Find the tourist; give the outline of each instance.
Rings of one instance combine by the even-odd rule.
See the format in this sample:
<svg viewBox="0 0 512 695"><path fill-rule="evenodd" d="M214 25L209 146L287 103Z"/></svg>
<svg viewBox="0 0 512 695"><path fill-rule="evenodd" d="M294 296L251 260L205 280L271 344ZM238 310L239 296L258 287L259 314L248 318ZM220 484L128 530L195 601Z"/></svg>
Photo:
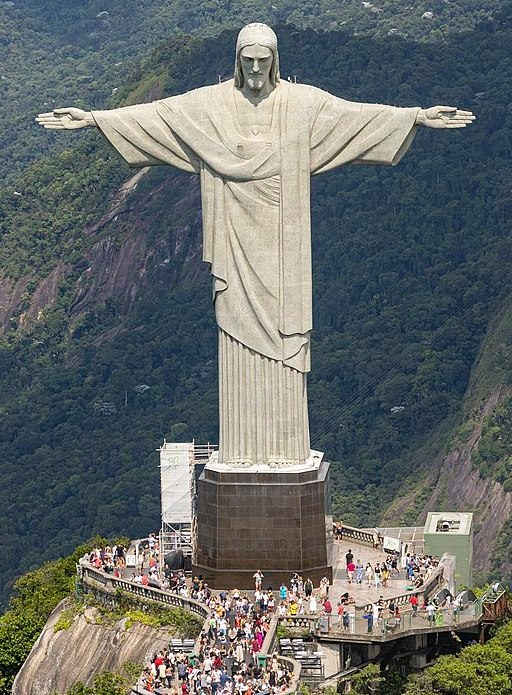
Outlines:
<svg viewBox="0 0 512 695"><path fill-rule="evenodd" d="M283 602L287 601L288 595L288 590L284 582L281 585L279 590L280 594L280 598L282 602Z"/></svg>
<svg viewBox="0 0 512 695"><path fill-rule="evenodd" d="M328 597L329 593L329 591L330 583L328 578L324 576L320 581L320 593L322 598L324 599Z"/></svg>
<svg viewBox="0 0 512 695"><path fill-rule="evenodd" d="M358 559L356 565L356 584L361 585L363 584L364 569L363 565L360 559Z"/></svg>
<svg viewBox="0 0 512 695"><path fill-rule="evenodd" d="M372 583L373 573L373 568L370 562L369 561L366 565L365 570L365 574L368 586L369 587L370 587Z"/></svg>
<svg viewBox="0 0 512 695"><path fill-rule="evenodd" d="M260 569L258 569L254 574L253 576L256 590L261 590L262 585L262 581L264 577L264 576Z"/></svg>
<svg viewBox="0 0 512 695"><path fill-rule="evenodd" d="M387 589L387 584L389 577L389 571L388 567L386 563L382 563L381 566L381 578L382 586Z"/></svg>
<svg viewBox="0 0 512 695"><path fill-rule="evenodd" d="M338 626L341 627L343 623L343 616L345 608L344 604L341 601L337 603L337 604Z"/></svg>
<svg viewBox="0 0 512 695"><path fill-rule="evenodd" d="M349 631L350 623L350 614L349 610L347 606L344 606L343 614L342 619L344 633Z"/></svg>
<svg viewBox="0 0 512 695"><path fill-rule="evenodd" d="M380 567L378 563L377 562L374 568L374 584L375 588L380 588L381 584L381 572Z"/></svg>
<svg viewBox="0 0 512 695"><path fill-rule="evenodd" d="M312 595L313 589L313 584L312 580L309 578L305 581L304 586L304 591L306 598L310 599L308 598Z"/></svg>
<svg viewBox="0 0 512 695"><path fill-rule="evenodd" d="M314 614L316 614L317 610L317 600L314 594L312 594L310 598L309 605L309 613Z"/></svg>

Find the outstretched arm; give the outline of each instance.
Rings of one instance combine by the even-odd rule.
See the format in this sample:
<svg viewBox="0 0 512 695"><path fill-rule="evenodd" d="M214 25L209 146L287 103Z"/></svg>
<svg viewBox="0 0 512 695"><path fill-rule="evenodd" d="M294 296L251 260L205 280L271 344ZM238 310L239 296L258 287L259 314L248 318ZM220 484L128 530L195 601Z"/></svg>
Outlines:
<svg viewBox="0 0 512 695"><path fill-rule="evenodd" d="M455 107L441 106L434 106L427 109L420 109L416 119L416 124L431 128L462 128L472 123L476 119L472 112L460 110Z"/></svg>
<svg viewBox="0 0 512 695"><path fill-rule="evenodd" d="M78 108L71 107L56 109L52 112L39 114L35 120L46 129L54 130L69 129L77 129L87 127L96 127L97 125L91 113Z"/></svg>

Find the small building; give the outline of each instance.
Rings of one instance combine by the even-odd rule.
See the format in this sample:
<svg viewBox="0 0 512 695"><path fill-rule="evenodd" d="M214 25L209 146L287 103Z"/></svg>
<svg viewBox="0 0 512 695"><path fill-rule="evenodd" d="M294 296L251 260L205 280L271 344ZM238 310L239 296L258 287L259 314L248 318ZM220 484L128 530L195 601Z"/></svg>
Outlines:
<svg viewBox="0 0 512 695"><path fill-rule="evenodd" d="M473 583L473 514L464 512L429 512L424 527L424 554L441 557L445 553L456 557L455 579L457 591L461 586L472 587Z"/></svg>

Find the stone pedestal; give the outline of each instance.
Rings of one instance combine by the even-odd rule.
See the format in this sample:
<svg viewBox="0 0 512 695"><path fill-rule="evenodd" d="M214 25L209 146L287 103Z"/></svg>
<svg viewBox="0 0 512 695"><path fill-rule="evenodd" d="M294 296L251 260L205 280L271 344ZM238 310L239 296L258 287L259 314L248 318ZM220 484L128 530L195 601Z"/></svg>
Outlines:
<svg viewBox="0 0 512 695"><path fill-rule="evenodd" d="M193 573L202 575L212 588L254 588L253 575L258 568L264 573L263 587L277 589L283 580L288 586L292 573L297 572L305 579L310 577L316 586L324 575L332 582L332 520L329 514L328 463L322 461L298 470L281 469L277 472L258 470L237 470L207 465L199 478L197 489L198 500L195 555L193 561Z"/></svg>

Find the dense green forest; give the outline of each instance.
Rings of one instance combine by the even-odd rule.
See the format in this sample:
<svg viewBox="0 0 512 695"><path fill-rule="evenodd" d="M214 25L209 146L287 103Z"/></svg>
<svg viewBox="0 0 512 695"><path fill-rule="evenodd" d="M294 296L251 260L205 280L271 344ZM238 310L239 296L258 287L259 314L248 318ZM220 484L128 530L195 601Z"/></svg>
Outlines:
<svg viewBox="0 0 512 695"><path fill-rule="evenodd" d="M75 0L69 3L44 0L19 0L0 3L0 138L3 156L0 162L0 179L19 171L36 157L56 147L51 137L30 127L33 116L39 111L62 105L98 107L106 103L114 90L121 87L135 60L142 57L163 41L184 32L214 35L226 28L239 27L251 21L263 21L273 24L289 23L302 28L310 27L319 30L337 30L346 28L350 34L367 34L376 36L399 35L422 41L435 41L453 33L471 29L480 21L491 18L502 3L498 0L453 0L448 3L443 0L426 0L412 4L407 0L384 0L374 3L362 3L358 0L317 0L313 2L281 1L274 4L240 0L236 4L214 0L199 0L191 4L173 0L87 0Z"/></svg>
<svg viewBox="0 0 512 695"><path fill-rule="evenodd" d="M32 95L18 96L24 103L17 116L31 135L25 144L16 139L6 140L7 159L22 164L0 191L1 278L17 283L18 297L0 345L0 530L1 537L0 582L5 597L14 577L46 560L61 555L92 534L141 536L159 527L158 447L163 439L205 442L217 440L216 341L207 268L200 263L199 189L195 178L162 169L153 169L121 203L118 214L106 218L120 185L132 175L95 132L46 134L32 123ZM479 120L464 132L419 132L412 149L397 169L347 167L313 181L314 307L313 370L309 384L312 444L333 461L334 511L350 523L373 524L411 472L411 456L444 420L456 422L482 338L510 295L512 107L512 8L507 4L501 14L459 34L447 30L435 43L412 41L398 35L356 36L352 33L278 26L283 73L350 99L410 105L451 103L474 110ZM156 49L111 96L112 87L66 93L65 79L56 78L55 99L77 103L89 97L93 106L110 97L115 105L176 93L204 84L207 64L210 83L232 71L234 30L215 38L177 37ZM40 37L42 66L55 36L39 37L43 3L32 3L34 40ZM502 464L507 448L492 471L482 470L505 483L510 473ZM82 50L67 21L58 22L76 51ZM124 277L117 270L129 248L135 249ZM56 146L59 154L27 164L47 148ZM510 383L510 365L503 365L503 384ZM0 6L1 13L23 11L21 2L14 8ZM32 72L26 90L31 92L38 75ZM100 39L96 59L105 67ZM65 20L65 6L54 10ZM495 449L486 430L487 448ZM471 27L479 11L467 19Z"/></svg>

